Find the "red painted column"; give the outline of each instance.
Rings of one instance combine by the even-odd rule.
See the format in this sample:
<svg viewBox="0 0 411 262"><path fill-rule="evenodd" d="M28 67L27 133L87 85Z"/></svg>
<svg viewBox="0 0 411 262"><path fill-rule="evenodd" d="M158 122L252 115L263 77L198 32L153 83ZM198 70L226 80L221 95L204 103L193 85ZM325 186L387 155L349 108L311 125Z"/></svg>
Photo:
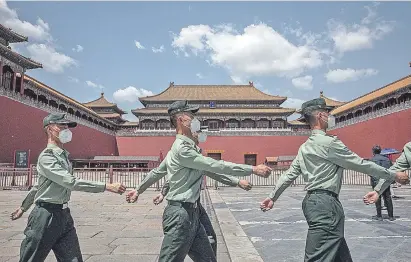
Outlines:
<svg viewBox="0 0 411 262"><path fill-rule="evenodd" d="M3 83L2 84L3 74L3 65L1 60L0 62L0 87L1 87Z"/></svg>
<svg viewBox="0 0 411 262"><path fill-rule="evenodd" d="M24 95L24 73L21 73L20 86L20 94L23 95Z"/></svg>
<svg viewBox="0 0 411 262"><path fill-rule="evenodd" d="M14 71L13 76L12 87L13 93L15 91L16 85L16 74Z"/></svg>

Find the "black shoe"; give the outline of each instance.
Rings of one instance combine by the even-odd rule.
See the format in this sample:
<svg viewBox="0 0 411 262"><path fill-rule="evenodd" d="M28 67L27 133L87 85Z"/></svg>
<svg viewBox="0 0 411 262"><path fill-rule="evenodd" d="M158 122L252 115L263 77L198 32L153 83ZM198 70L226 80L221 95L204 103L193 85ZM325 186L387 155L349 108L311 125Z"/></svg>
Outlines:
<svg viewBox="0 0 411 262"><path fill-rule="evenodd" d="M380 216L372 216L372 220L382 221L384 219Z"/></svg>
<svg viewBox="0 0 411 262"><path fill-rule="evenodd" d="M396 219L393 217L389 217L390 222L391 221L394 221Z"/></svg>

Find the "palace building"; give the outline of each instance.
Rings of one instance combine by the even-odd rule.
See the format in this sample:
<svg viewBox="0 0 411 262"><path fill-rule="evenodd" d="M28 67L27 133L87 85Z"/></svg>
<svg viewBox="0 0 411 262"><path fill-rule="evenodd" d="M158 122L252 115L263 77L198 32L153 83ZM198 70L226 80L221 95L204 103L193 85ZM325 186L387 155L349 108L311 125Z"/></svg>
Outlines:
<svg viewBox="0 0 411 262"><path fill-rule="evenodd" d="M255 88L252 82L247 85L175 85L172 81L168 88L159 94L152 96L140 98L140 101L146 108L136 109L131 112L138 117L140 125L140 129L170 129L170 122L167 110L170 104L177 100L188 100L190 104L197 105L200 107L197 117L210 131L214 131L227 129L256 128L262 129L273 128L281 129L288 127L287 121L287 117L294 113L295 109L279 107L286 99L286 97L274 96L266 94Z"/></svg>
<svg viewBox="0 0 411 262"><path fill-rule="evenodd" d="M202 124L208 126L208 139L201 146L205 155L215 158L240 163L256 164L265 163L272 165L288 165L295 156L301 144L305 142L310 133L309 128L302 117L296 120L288 121L289 115L301 112L293 108L285 108L280 106L286 101L286 97L269 95L257 89L250 81L248 85L175 85L172 81L164 91L156 95L139 98L144 107L131 110L140 122L129 122L122 118L124 111L101 95L97 100L81 103L34 78L27 75L26 70L41 68L41 64L19 54L11 49L10 43L27 42L28 38L0 25L0 112L0 120L2 124L0 131L0 163L13 163L15 151L28 150L31 163L35 164L39 154L45 146L45 135L41 124L44 117L50 112L64 112L71 119L78 123L78 127L73 130L73 141L66 146L71 158L77 160L80 166L94 164L105 166L113 164L130 167L153 167L158 159L162 159L161 152L167 153L174 141L175 131L171 126L167 109L172 102L183 99L200 106L198 117ZM329 132L339 136L348 147L363 157L370 157L373 144L400 150L406 142L410 141L411 127L411 76L407 76L390 84L348 102L337 101L320 94L326 101L331 113L337 117L337 125Z"/></svg>

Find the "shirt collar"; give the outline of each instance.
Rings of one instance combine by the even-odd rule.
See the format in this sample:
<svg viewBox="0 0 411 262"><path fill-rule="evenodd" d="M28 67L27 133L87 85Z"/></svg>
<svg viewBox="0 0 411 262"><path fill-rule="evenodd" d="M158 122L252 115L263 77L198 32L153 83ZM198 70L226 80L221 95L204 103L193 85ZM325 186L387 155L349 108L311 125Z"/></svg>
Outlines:
<svg viewBox="0 0 411 262"><path fill-rule="evenodd" d="M322 130L318 129L314 129L313 131L312 129L312 133L313 135L316 134L326 135L326 133Z"/></svg>
<svg viewBox="0 0 411 262"><path fill-rule="evenodd" d="M67 157L69 154L66 150L61 148L54 144L49 143L48 145L47 143L47 148L49 148L53 150L55 152L60 155L64 153L66 153Z"/></svg>
<svg viewBox="0 0 411 262"><path fill-rule="evenodd" d="M191 139L186 136L179 134L178 135L177 133L176 138L185 141L183 142L187 142L194 146L195 146L195 142Z"/></svg>

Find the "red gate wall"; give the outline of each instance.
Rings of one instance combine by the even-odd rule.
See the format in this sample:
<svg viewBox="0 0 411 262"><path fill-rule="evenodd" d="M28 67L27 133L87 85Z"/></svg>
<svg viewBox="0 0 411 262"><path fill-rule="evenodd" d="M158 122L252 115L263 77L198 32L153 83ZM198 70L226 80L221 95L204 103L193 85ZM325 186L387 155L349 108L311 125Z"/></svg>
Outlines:
<svg viewBox="0 0 411 262"><path fill-rule="evenodd" d="M13 154L15 150L31 150L31 163L36 163L39 153L43 150L47 143L46 135L43 130L42 123L43 119L48 113L40 109L28 106L16 101L10 99L6 97L0 96L0 153L0 163L13 163ZM88 158L97 155L116 155L118 154L115 136L108 135L99 131L79 124L73 131L73 141L67 144L66 147L69 152L71 158Z"/></svg>

